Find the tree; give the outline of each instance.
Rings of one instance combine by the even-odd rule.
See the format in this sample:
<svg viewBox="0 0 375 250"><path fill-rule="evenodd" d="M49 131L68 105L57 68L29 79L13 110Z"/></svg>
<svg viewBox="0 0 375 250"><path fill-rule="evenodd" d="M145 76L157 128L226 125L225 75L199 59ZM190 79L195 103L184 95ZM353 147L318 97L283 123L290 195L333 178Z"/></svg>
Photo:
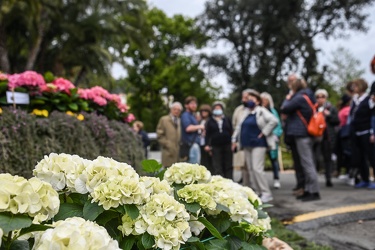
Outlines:
<svg viewBox="0 0 375 250"><path fill-rule="evenodd" d="M341 91L349 81L359 78L365 73L365 69L360 67L360 62L349 50L339 46L336 50L332 51L328 66L328 77L330 83L336 91Z"/></svg>
<svg viewBox="0 0 375 250"><path fill-rule="evenodd" d="M160 117L168 112L168 103L165 101L172 96L174 101L178 101L183 102L184 98L190 95L196 96L199 102L211 103L217 92L211 85L200 68L199 64L195 58L184 54L185 48L198 48L204 45L207 38L199 32L193 19L186 18L180 15L170 18L162 11L155 8L149 11L147 15L147 24L153 31L153 36L148 40L149 46L152 50L151 56L146 56L141 53L141 48L134 46L130 48L127 54L128 58L132 58L132 62L127 67L128 75L126 82L129 90L132 94L129 99L129 103L136 117L144 122L146 130L151 131L155 130L158 121Z"/></svg>
<svg viewBox="0 0 375 250"><path fill-rule="evenodd" d="M206 4L205 11L200 17L200 27L211 37L211 41L215 43L224 41L231 48L229 52L225 54L216 53L205 57L209 64L226 72L229 82L234 85L234 89L237 94L247 87L253 87L260 91L268 90L275 98L278 104L284 96L286 91L282 79L291 71L300 71L307 79L318 73L316 69L317 63L317 48L314 47L313 38L320 34L328 38L350 29L365 31L364 21L367 16L362 13L363 9L371 4L374 0L320 0L316 1L288 0L266 0L262 1L252 0L209 0Z"/></svg>
<svg viewBox="0 0 375 250"><path fill-rule="evenodd" d="M145 1L133 0L84 0L80 1L64 0L34 0L16 1L6 0L0 11L0 50L1 54L0 69L9 73L13 73L28 70L35 70L41 72L51 71L56 75L68 77L77 84L85 83L92 73L111 80L109 69L114 61L125 65L124 54L129 46L134 43L143 48L143 53L149 52L144 39L146 35L142 30L144 15L147 5Z"/></svg>

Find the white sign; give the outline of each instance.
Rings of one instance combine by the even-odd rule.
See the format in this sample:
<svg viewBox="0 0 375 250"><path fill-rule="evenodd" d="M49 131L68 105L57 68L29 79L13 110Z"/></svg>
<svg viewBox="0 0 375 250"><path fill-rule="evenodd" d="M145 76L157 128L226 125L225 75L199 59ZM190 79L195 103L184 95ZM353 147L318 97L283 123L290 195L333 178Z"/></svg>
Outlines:
<svg viewBox="0 0 375 250"><path fill-rule="evenodd" d="M7 98L7 103L11 104L15 103L16 104L29 104L30 102L29 94L28 93L14 92L8 91L6 92Z"/></svg>

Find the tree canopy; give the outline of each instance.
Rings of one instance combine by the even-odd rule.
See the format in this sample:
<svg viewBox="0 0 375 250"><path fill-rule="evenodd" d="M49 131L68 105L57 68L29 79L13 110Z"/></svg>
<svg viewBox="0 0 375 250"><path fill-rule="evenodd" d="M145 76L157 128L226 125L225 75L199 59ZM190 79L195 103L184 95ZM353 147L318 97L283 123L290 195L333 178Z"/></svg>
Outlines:
<svg viewBox="0 0 375 250"><path fill-rule="evenodd" d="M205 57L209 64L226 72L229 82L234 85L237 96L245 88L252 87L262 91L267 90L279 100L285 96L280 94L285 87L282 83L285 76L292 71L299 71L308 79L319 73L316 68L317 64L317 54L318 48L315 47L313 40L318 34L327 37L338 36L350 29L364 31L366 28L364 22L367 16L362 10L374 2L373 0L322 0L314 1L292 0L266 0L262 1L252 0L209 0L206 4L204 13L199 18L200 26L211 38L216 43L223 41L230 47L230 51L224 54L215 53Z"/></svg>

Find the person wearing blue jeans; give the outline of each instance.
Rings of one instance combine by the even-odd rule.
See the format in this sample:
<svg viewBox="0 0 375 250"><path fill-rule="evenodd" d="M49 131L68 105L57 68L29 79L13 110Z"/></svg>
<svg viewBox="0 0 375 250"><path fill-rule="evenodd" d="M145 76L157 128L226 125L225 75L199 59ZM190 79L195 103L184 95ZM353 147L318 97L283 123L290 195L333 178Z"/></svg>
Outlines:
<svg viewBox="0 0 375 250"><path fill-rule="evenodd" d="M200 164L201 154L199 144L199 139L200 141L199 135L204 129L204 125L199 125L194 115L197 109L197 100L194 96L190 96L185 99L184 105L185 107L185 112L181 116L181 137L182 143L186 143L191 144L188 162L195 164Z"/></svg>

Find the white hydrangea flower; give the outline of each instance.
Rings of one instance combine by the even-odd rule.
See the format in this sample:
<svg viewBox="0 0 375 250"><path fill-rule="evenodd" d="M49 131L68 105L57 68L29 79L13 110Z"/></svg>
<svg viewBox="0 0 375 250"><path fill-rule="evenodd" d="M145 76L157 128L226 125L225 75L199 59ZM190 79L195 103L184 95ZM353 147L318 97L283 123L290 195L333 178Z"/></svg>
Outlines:
<svg viewBox="0 0 375 250"><path fill-rule="evenodd" d="M0 247L2 243L3 231L0 227Z"/></svg>
<svg viewBox="0 0 375 250"><path fill-rule="evenodd" d="M265 232L269 230L271 230L271 219L268 215L268 217L263 219L259 219L254 222L254 225L261 227L263 230L263 232Z"/></svg>
<svg viewBox="0 0 375 250"><path fill-rule="evenodd" d="M48 156L44 156L44 159L38 163L33 171L34 176L51 184L55 190L59 191L63 190L67 186L71 192L76 192L75 183L76 180L80 175L87 165L91 162L76 155L71 155L63 153L61 154L52 153Z"/></svg>
<svg viewBox="0 0 375 250"><path fill-rule="evenodd" d="M207 168L201 165L182 162L178 163L176 163L169 167L164 174L164 179L170 183L171 184L175 183L178 184L186 184L201 183L205 183L209 182L211 178L211 174L207 169Z"/></svg>
<svg viewBox="0 0 375 250"><path fill-rule="evenodd" d="M150 195L146 190L144 183L140 182L138 178L129 178L122 176L114 176L111 178L109 178L107 182L104 182L96 186L91 194L92 198L92 202L97 202L104 207L105 210L109 210L112 206L114 209L120 205L129 204L134 204L139 205L145 202L145 201Z"/></svg>
<svg viewBox="0 0 375 250"><path fill-rule="evenodd" d="M140 215L134 222L129 216L125 215L122 218L122 224L118 229L122 231L123 235L128 235L132 234L136 235L145 233L146 231L155 238L155 243L154 247L167 250L172 249L179 249L181 244L187 241L191 236L190 226L188 221L190 217L185 209L184 205L178 202L171 196L164 192L164 193L155 194L150 197L149 201L142 206L138 206Z"/></svg>
<svg viewBox="0 0 375 250"><path fill-rule="evenodd" d="M0 183L5 184L0 191L0 212L8 211L14 214L27 214L31 217L34 217L34 223L38 223L50 219L58 213L60 203L58 193L52 188L51 184L44 182L39 179L34 177L27 181L24 177L13 176L9 174L0 174Z"/></svg>
<svg viewBox="0 0 375 250"><path fill-rule="evenodd" d="M35 234L35 242L33 250L64 249L72 249L109 250L119 250L118 242L111 238L105 228L98 225L95 222L87 221L82 218L74 217L65 220L56 222L53 224L54 228Z"/></svg>
<svg viewBox="0 0 375 250"><path fill-rule="evenodd" d="M178 196L183 199L188 203L192 203L196 202L200 204L200 205L203 209L216 210L217 205L214 199L213 199L215 191L215 190L212 185L202 184L189 184L191 185L187 185L183 188L177 191Z"/></svg>
<svg viewBox="0 0 375 250"><path fill-rule="evenodd" d="M75 186L80 194L81 193L93 192L95 187L99 185L108 181L111 177L120 176L126 177L132 179L139 180L139 176L133 168L129 165L125 163L121 163L114 160L110 158L100 156L96 159L88 166L86 168L75 182Z"/></svg>
<svg viewBox="0 0 375 250"><path fill-rule="evenodd" d="M189 225L192 233L194 233L194 235L198 236L202 231L205 227L201 222L197 221L198 218L192 215L190 215Z"/></svg>
<svg viewBox="0 0 375 250"><path fill-rule="evenodd" d="M140 182L144 183L145 186L150 195L162 193L166 193L170 195L173 195L173 189L170 185L166 180L162 180L162 182L159 178L153 177L142 176L141 178L140 176Z"/></svg>

